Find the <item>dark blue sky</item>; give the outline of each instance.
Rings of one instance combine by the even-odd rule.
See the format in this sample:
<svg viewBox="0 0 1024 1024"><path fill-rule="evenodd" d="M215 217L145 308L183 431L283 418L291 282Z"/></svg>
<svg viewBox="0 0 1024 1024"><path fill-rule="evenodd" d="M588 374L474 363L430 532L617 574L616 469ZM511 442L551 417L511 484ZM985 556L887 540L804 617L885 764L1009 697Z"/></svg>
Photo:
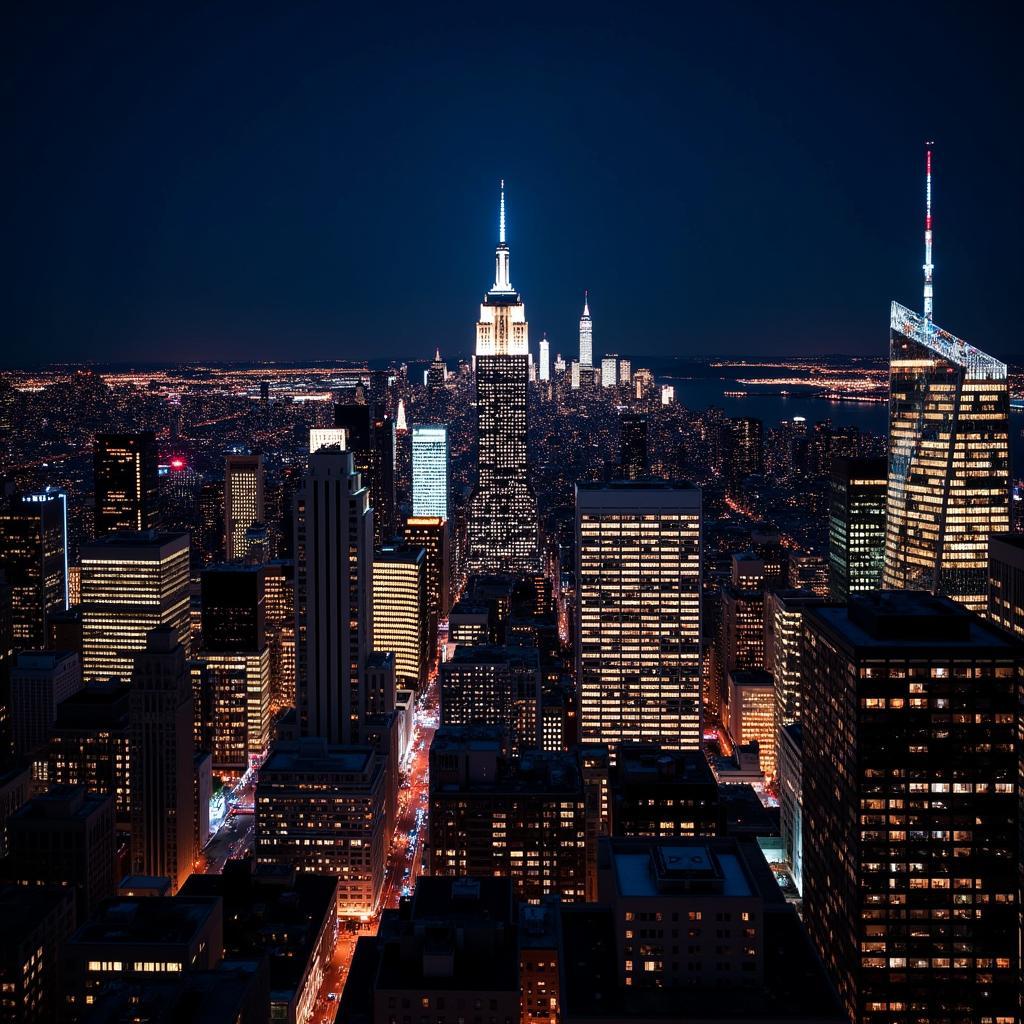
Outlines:
<svg viewBox="0 0 1024 1024"><path fill-rule="evenodd" d="M1022 294L1022 87L1008 5L934 4L777 4L401 5L299 4L227 6L71 5L72 14L54 15L45 4L22 4L4 27L14 75L7 94L6 364L46 359L121 360L390 357L469 352L479 299L492 280L498 179L506 178L513 284L523 292L534 346L546 330L555 350L573 354L582 290L591 288L596 352L667 355L845 352L884 354L890 299L920 308L924 139L935 137L936 321L1004 358L1024 358L1014 310Z"/></svg>

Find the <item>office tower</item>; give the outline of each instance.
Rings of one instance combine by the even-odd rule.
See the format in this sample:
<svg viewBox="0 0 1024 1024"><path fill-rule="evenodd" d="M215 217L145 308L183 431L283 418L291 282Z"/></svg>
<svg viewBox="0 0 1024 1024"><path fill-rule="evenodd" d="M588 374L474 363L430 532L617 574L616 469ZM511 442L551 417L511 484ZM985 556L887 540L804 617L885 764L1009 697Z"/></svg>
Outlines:
<svg viewBox="0 0 1024 1024"><path fill-rule="evenodd" d="M582 901L587 894L586 801L582 777L574 754L532 752L528 758L515 759L505 756L501 731L493 728L440 728L430 747L430 874L448 876L510 876L520 899L534 901L554 892L567 901Z"/></svg>
<svg viewBox="0 0 1024 1024"><path fill-rule="evenodd" d="M542 338L539 345L539 380L543 382L550 380L550 346L545 334Z"/></svg>
<svg viewBox="0 0 1024 1024"><path fill-rule="evenodd" d="M1024 634L1024 534L1004 534L990 536L989 549L988 617L1003 628L1017 634Z"/></svg>
<svg viewBox="0 0 1024 1024"><path fill-rule="evenodd" d="M318 428L314 427L309 429L309 453L315 452L323 447L337 447L343 451L346 447L347 431L342 427L334 427Z"/></svg>
<svg viewBox="0 0 1024 1024"><path fill-rule="evenodd" d="M386 847L384 820L385 760L370 747L332 745L318 737L306 737L294 743L276 742L260 771L256 794L256 861L262 865L287 865L300 872L333 875L339 878L338 911L339 916L370 915L375 911L383 888Z"/></svg>
<svg viewBox="0 0 1024 1024"><path fill-rule="evenodd" d="M50 731L47 778L51 784L68 786L81 785L93 793L110 795L114 801L114 815L119 824L129 825L131 779L129 723L130 683L112 679L88 684L57 705L55 719Z"/></svg>
<svg viewBox="0 0 1024 1024"><path fill-rule="evenodd" d="M177 890L191 872L198 848L195 826L195 795L193 785L194 721L192 681L178 633L171 626L163 625L148 632L145 650L135 653L130 696L132 871L136 874L165 876L170 879L172 893Z"/></svg>
<svg viewBox="0 0 1024 1024"><path fill-rule="evenodd" d="M648 469L648 458L647 443L648 427L647 416L627 414L620 417L620 463L623 477L628 480L638 480L646 476Z"/></svg>
<svg viewBox="0 0 1024 1024"><path fill-rule="evenodd" d="M440 723L446 726L463 726L480 725L502 728L514 752L539 747L538 721L541 696L541 675L538 651L533 648L478 644L471 646L459 646L452 657L443 663L440 670Z"/></svg>
<svg viewBox="0 0 1024 1024"><path fill-rule="evenodd" d="M622 357L619 361L619 378L618 383L627 387L631 382L631 360Z"/></svg>
<svg viewBox="0 0 1024 1024"><path fill-rule="evenodd" d="M733 493L737 492L744 479L751 475L758 475L764 472L763 422L755 417L731 418L727 449L728 484Z"/></svg>
<svg viewBox="0 0 1024 1024"><path fill-rule="evenodd" d="M763 670L732 670L727 675L728 696L723 715L723 721L735 746L742 747L757 742L761 768L766 776L774 776L776 768L775 686L772 676Z"/></svg>
<svg viewBox="0 0 1024 1024"><path fill-rule="evenodd" d="M60 1019L61 1007L59 985L60 972L59 967L63 944L75 929L76 901L74 891L64 886L27 886L15 884L0 884L0 918L4 923L3 941L0 945L0 989L5 1019L20 1024L43 1024Z"/></svg>
<svg viewBox="0 0 1024 1024"><path fill-rule="evenodd" d="M81 547L82 595L83 673L86 680L130 677L133 665L132 654L146 649L146 637L153 628L165 625L173 628L180 643L189 644L189 534L148 533L116 533Z"/></svg>
<svg viewBox="0 0 1024 1024"><path fill-rule="evenodd" d="M785 724L778 732L778 774L776 786L780 804L780 827L784 853L789 864L791 876L799 894L803 894L803 802L802 779L802 723Z"/></svg>
<svg viewBox="0 0 1024 1024"><path fill-rule="evenodd" d="M366 713L365 692L360 678L372 644L372 558L373 514L368 501L368 489L354 468L352 452L326 448L309 455L309 468L297 492L295 507L295 551L297 692L300 729L303 735L321 736L330 743L352 743L360 740Z"/></svg>
<svg viewBox="0 0 1024 1024"><path fill-rule="evenodd" d="M265 523L264 494L264 469L261 455L228 455L225 465L224 505L225 535L225 558L230 562L243 560L248 552L249 540L248 531L255 523Z"/></svg>
<svg viewBox="0 0 1024 1024"><path fill-rule="evenodd" d="M389 416L375 418L369 404L354 404L335 405L335 426L346 429L347 434L346 449L352 452L355 471L361 475L363 486L367 488L369 505L373 510L374 544L378 546L392 538L395 531L395 513L396 507L395 490L396 454L395 423Z"/></svg>
<svg viewBox="0 0 1024 1024"><path fill-rule="evenodd" d="M763 560L748 552L732 557L730 582L721 588L721 605L720 624L716 655L717 668L714 679L709 680L708 707L709 714L725 718L725 704L728 699L727 678L731 671L763 669L765 654L765 568Z"/></svg>
<svg viewBox="0 0 1024 1024"><path fill-rule="evenodd" d="M450 465L448 427L444 424L431 425L414 425L412 433L412 500L414 516L436 516L447 520L450 516Z"/></svg>
<svg viewBox="0 0 1024 1024"><path fill-rule="evenodd" d="M223 560L224 554L225 527L224 518L224 487L215 481L202 484L199 495L199 546L202 557L203 564L210 564Z"/></svg>
<svg viewBox="0 0 1024 1024"><path fill-rule="evenodd" d="M440 517L413 515L406 520L404 538L409 545L423 548L425 552L426 584L432 619L432 627L430 635L431 650L436 646L438 622L448 617L450 601L451 577L449 523Z"/></svg>
<svg viewBox="0 0 1024 1024"><path fill-rule="evenodd" d="M829 535L829 591L831 599L844 603L851 594L877 589L881 586L885 549L886 521L887 462L885 458L844 458L833 459L830 480Z"/></svg>
<svg viewBox="0 0 1024 1024"><path fill-rule="evenodd" d="M699 489L685 484L661 481L645 483L576 484L577 598L575 616L582 742L613 745L625 741L652 741L672 750L698 749L701 742L701 497Z"/></svg>
<svg viewBox="0 0 1024 1024"><path fill-rule="evenodd" d="M889 464L883 581L886 588L920 590L951 597L975 611L984 611L987 601L987 552L989 535L1009 531L1009 402L1006 366L894 302L891 315Z"/></svg>
<svg viewBox="0 0 1024 1024"><path fill-rule="evenodd" d="M579 364L582 376L584 371L589 371L593 366L593 328L591 316L589 309L589 292L585 289L585 299L584 308L579 323Z"/></svg>
<svg viewBox="0 0 1024 1024"><path fill-rule="evenodd" d="M10 854L5 871L22 883L52 883L72 886L76 891L79 919L84 921L103 900L115 894L115 819L113 798L108 794L88 793L84 786L58 786L30 800L12 815L7 824Z"/></svg>
<svg viewBox="0 0 1024 1024"><path fill-rule="evenodd" d="M662 385L661 390L661 406L667 406L673 404L675 401L675 387L672 385Z"/></svg>
<svg viewBox="0 0 1024 1024"><path fill-rule="evenodd" d="M650 369L642 368L638 368L633 376L634 388L634 395L637 400L645 401L653 396L655 392L655 385L653 373Z"/></svg>
<svg viewBox="0 0 1024 1024"><path fill-rule="evenodd" d="M806 589L823 599L829 597L829 564L827 558L812 552L799 552L790 550L787 561L786 583L790 589Z"/></svg>
<svg viewBox="0 0 1024 1024"><path fill-rule="evenodd" d="M505 240L504 191L502 186L495 283L482 300L476 331L476 375L478 454L478 480L469 505L469 572L481 573L496 572L529 573L539 567L537 503L527 477L527 380L529 356L528 329L522 298L512 287L509 278L509 250Z"/></svg>
<svg viewBox="0 0 1024 1024"><path fill-rule="evenodd" d="M264 1021L313 1022L315 1006L327 974L338 934L337 907L338 880L327 875L289 872L256 864L249 858L228 861L222 874L192 874L178 896L223 900L224 914L224 956L227 961L249 960L263 954L269 959L272 980L268 1014L265 1000L262 1010ZM237 1024L247 1024L247 1017L239 1021L232 1015L229 1019Z"/></svg>
<svg viewBox="0 0 1024 1024"><path fill-rule="evenodd" d="M565 374L567 366L566 361L559 352L556 356L554 364L554 369L556 377Z"/></svg>
<svg viewBox="0 0 1024 1024"><path fill-rule="evenodd" d="M38 649L46 646L48 620L50 616L68 609L68 561L67 496L64 491L48 488L43 492L9 497L0 509L0 559L9 589L12 644L17 648Z"/></svg>
<svg viewBox="0 0 1024 1024"><path fill-rule="evenodd" d="M267 645L270 651L271 705L276 708L296 706L295 643L295 596L294 563L287 560L277 560L265 566L265 614Z"/></svg>
<svg viewBox="0 0 1024 1024"><path fill-rule="evenodd" d="M372 652L367 659L366 670L367 707L369 716L389 715L394 711L396 704L396 680L395 657L393 652Z"/></svg>
<svg viewBox="0 0 1024 1024"><path fill-rule="evenodd" d="M1015 1019L1018 1012L1019 767L1016 747L1020 713L1017 691L1024 660L1019 642L948 599L922 593L883 591L851 596L847 607L822 607L807 611L803 734L804 918L851 1018L864 1024L927 1021L931 1024Z"/></svg>
<svg viewBox="0 0 1024 1024"><path fill-rule="evenodd" d="M612 777L612 831L616 836L669 838L719 835L723 826L722 811L716 779L703 751L666 751L656 745L624 743L619 746L617 762Z"/></svg>
<svg viewBox="0 0 1024 1024"><path fill-rule="evenodd" d="M602 358L601 367L601 383L603 387L614 387L618 382L618 356L611 352Z"/></svg>
<svg viewBox="0 0 1024 1024"><path fill-rule="evenodd" d="M82 688L82 670L79 656L71 652L45 651L22 651L17 653L10 671L11 717L14 752L17 757L29 757L47 745L58 705Z"/></svg>
<svg viewBox="0 0 1024 1024"><path fill-rule="evenodd" d="M374 552L372 572L373 604L373 649L394 652L396 673L399 685L418 688L426 679L429 645L428 629L430 621L426 574L426 554L423 548L406 545L384 546Z"/></svg>
<svg viewBox="0 0 1024 1024"><path fill-rule="evenodd" d="M100 434L96 436L94 454L95 535L98 539L112 532L153 530L159 527L158 457L155 436L151 430L134 434Z"/></svg>
<svg viewBox="0 0 1024 1024"><path fill-rule="evenodd" d="M581 385L581 368L579 362L575 360L571 364L571 388L574 390L578 390Z"/></svg>
<svg viewBox="0 0 1024 1024"><path fill-rule="evenodd" d="M805 589L767 590L764 596L764 669L773 677L775 690L776 728L780 729L801 720L803 629L804 615L807 609L819 606L823 603L822 599Z"/></svg>

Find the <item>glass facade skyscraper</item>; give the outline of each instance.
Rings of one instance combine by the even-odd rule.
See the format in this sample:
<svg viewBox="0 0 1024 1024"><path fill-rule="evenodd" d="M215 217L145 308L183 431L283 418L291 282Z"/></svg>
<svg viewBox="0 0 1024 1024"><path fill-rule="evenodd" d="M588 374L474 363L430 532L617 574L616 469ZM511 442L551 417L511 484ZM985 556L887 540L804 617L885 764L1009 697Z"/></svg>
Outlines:
<svg viewBox="0 0 1024 1024"><path fill-rule="evenodd" d="M892 303L890 339L890 418L886 542L883 584L887 589L921 590L950 597L977 611L984 611L987 601L987 560L989 535L1009 531L1009 398L1006 365L898 304Z"/></svg>
<svg viewBox="0 0 1024 1024"><path fill-rule="evenodd" d="M448 428L445 424L413 425L412 438L413 516L435 516L447 520L449 516L449 451Z"/></svg>
<svg viewBox="0 0 1024 1024"><path fill-rule="evenodd" d="M829 595L836 601L846 601L851 594L880 588L885 547L887 468L886 458L842 458L833 459L830 482L829 537Z"/></svg>

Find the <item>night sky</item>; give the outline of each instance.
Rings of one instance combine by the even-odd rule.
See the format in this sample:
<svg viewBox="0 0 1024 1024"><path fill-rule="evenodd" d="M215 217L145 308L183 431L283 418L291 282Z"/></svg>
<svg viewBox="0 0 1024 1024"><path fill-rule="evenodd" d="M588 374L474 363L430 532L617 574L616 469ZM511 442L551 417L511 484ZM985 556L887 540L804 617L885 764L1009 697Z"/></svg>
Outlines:
<svg viewBox="0 0 1024 1024"><path fill-rule="evenodd" d="M573 357L583 288L590 288L596 353L668 356L886 352L889 301L921 308L924 139L935 138L936 322L996 355L1024 360L1024 344L1014 316L1022 293L1022 82L1010 5L932 4L768 4L564 5L300 4L225 6L71 5L75 13L54 15L47 4L22 3L5 21L10 78L6 104L5 361L365 358L469 354L479 300L492 281L499 178L506 178L512 282L524 295L534 351L544 330L556 350Z"/></svg>

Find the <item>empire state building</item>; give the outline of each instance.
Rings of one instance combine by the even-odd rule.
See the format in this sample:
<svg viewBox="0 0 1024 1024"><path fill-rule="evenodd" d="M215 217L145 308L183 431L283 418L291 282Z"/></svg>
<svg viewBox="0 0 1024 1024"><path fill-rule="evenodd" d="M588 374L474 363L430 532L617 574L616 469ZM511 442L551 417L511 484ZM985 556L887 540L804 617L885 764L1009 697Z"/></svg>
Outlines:
<svg viewBox="0 0 1024 1024"><path fill-rule="evenodd" d="M478 431L478 483L471 499L469 525L469 570L475 573L531 573L539 569L537 504L527 479L527 386L529 366L528 326L521 296L512 288L509 277L509 252L505 235L504 185L502 181L495 282L483 298L476 330L476 375Z"/></svg>

